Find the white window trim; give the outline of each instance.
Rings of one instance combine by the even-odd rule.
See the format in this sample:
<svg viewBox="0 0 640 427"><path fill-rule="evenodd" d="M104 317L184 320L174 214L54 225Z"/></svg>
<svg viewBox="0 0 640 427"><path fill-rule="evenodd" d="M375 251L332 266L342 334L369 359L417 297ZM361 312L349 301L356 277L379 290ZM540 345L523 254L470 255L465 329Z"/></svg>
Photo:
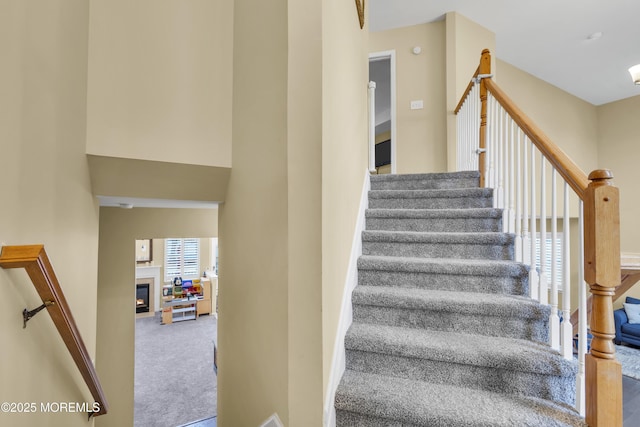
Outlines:
<svg viewBox="0 0 640 427"><path fill-rule="evenodd" d="M175 239L165 239L164 274L164 278L166 282L171 282L177 276L182 277L183 280L197 278L200 276L200 238L195 238ZM190 259L185 259L185 243L192 246L188 247L193 253L193 244L195 244L195 256L191 255ZM178 254L170 246L179 245ZM176 262L176 257L180 258Z"/></svg>

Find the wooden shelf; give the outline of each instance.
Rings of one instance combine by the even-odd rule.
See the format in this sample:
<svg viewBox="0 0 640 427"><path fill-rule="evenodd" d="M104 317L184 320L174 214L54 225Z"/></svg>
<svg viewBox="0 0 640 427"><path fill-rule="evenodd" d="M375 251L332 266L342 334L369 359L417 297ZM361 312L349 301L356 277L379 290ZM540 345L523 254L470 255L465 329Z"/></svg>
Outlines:
<svg viewBox="0 0 640 427"><path fill-rule="evenodd" d="M181 321L190 320L196 320L196 307L198 299L194 297L190 298L186 298L170 299L164 296L162 314L162 324L168 324Z"/></svg>

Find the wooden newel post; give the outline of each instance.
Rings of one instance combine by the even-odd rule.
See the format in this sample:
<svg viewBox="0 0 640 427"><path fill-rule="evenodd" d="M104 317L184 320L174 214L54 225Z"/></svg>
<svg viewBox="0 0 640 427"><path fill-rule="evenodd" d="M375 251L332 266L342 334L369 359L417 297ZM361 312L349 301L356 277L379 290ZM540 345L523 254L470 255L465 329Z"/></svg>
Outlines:
<svg viewBox="0 0 640 427"><path fill-rule="evenodd" d="M615 348L612 341L615 335L615 329L613 317L613 296L616 288L620 283L620 247L619 190L613 185L611 172L607 170L595 170L589 176L590 183L585 192L584 204L585 268L585 280L590 286L593 302L590 327L593 337L590 353L586 358L586 422L591 427L622 427L622 386L621 365L615 358Z"/></svg>
<svg viewBox="0 0 640 427"><path fill-rule="evenodd" d="M480 80L480 100L481 102L479 140L479 159L480 187L485 187L486 157L486 150L487 144L486 140L487 120L487 90L483 77ZM484 49L482 52L478 72L479 75L487 75L491 74L491 55L489 49Z"/></svg>

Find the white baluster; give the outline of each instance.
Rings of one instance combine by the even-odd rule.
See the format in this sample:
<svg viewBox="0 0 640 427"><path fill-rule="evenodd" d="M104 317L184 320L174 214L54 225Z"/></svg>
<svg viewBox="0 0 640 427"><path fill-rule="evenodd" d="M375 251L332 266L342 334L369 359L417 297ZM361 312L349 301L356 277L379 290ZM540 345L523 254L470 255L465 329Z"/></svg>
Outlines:
<svg viewBox="0 0 640 427"><path fill-rule="evenodd" d="M467 97L464 102L462 110L461 109L463 123L462 124L462 132L460 158L460 170L466 170L467 166L468 147L469 127L469 117L470 101Z"/></svg>
<svg viewBox="0 0 640 427"><path fill-rule="evenodd" d="M576 400L576 408L582 417L585 415L586 407L585 355L587 351L587 341L588 337L587 333L587 293L586 288L587 284L584 281L584 233L583 203L581 199L579 202L579 215L578 219L579 235L578 286L579 293L578 304L579 313L578 330L579 337L578 348L578 372L576 380L576 387L577 391Z"/></svg>
<svg viewBox="0 0 640 427"><path fill-rule="evenodd" d="M472 170L479 170L479 160L478 151L480 143L480 138L479 138L481 122L481 102L479 94L479 85L474 83L474 101L475 105L474 112L474 140L473 149L470 154L472 162Z"/></svg>
<svg viewBox="0 0 640 427"><path fill-rule="evenodd" d="M547 253L547 241L546 228L547 224L546 209L546 160L542 155L541 160L540 193L540 244L540 257L539 261L540 267L539 277L540 295L540 302L543 304L548 304L548 286L547 263L546 257Z"/></svg>
<svg viewBox="0 0 640 427"><path fill-rule="evenodd" d="M558 314L558 294L557 269L557 265L556 261L558 256L556 243L557 239L557 198L556 175L555 169L552 169L552 179L551 183L552 189L551 203L552 217L551 221L552 231L551 235L552 245L551 249L552 253L551 278L551 299L550 297L551 310L549 323L550 329L550 346L556 350L560 350L560 320Z"/></svg>
<svg viewBox="0 0 640 427"><path fill-rule="evenodd" d="M489 164L491 152L490 126L491 124L489 120L490 97L488 95L487 100L487 119L486 126L484 130L485 134L485 159L484 182L485 188L490 187L489 182L489 177L490 173L489 168Z"/></svg>
<svg viewBox="0 0 640 427"><path fill-rule="evenodd" d="M503 154L501 168L503 172L502 200L503 214L503 232L509 232L510 219L509 210L509 168L509 123L510 118L505 110L503 113L504 118L502 122L502 138Z"/></svg>
<svg viewBox="0 0 640 427"><path fill-rule="evenodd" d="M503 126L503 110L500 105L498 108L498 127L497 131L498 143L499 150L497 164L498 177L497 198L498 198L497 203L498 208L504 209L504 149ZM506 229L506 222L504 218L504 210L503 212L503 231L507 230Z"/></svg>
<svg viewBox="0 0 640 427"><path fill-rule="evenodd" d="M471 166L470 162L471 152L475 140L473 137L473 130L475 110L475 105L474 92L473 89L471 94L470 92L467 122L467 133L465 153L465 170L470 170Z"/></svg>
<svg viewBox="0 0 640 427"><path fill-rule="evenodd" d="M456 158L457 170L459 171L463 170L464 143L465 117L465 106L466 100L465 100L461 109L457 115L457 160Z"/></svg>
<svg viewBox="0 0 640 427"><path fill-rule="evenodd" d="M536 175L535 177L536 153L535 146L531 142L530 163L530 180L531 184L530 189L530 207L531 211L530 218L530 255L531 259L530 270L530 296L534 299L539 300L540 295L539 290L538 275L536 267L537 263L536 254L536 205L535 201L536 195Z"/></svg>
<svg viewBox="0 0 640 427"><path fill-rule="evenodd" d="M522 245L522 192L523 190L521 180L522 171L521 170L522 163L521 152L521 132L518 128L516 146L517 149L515 165L516 163L516 170L515 174L516 178L516 182L515 186L516 190L516 202L515 225L515 240L514 244L515 260L519 262L523 262Z"/></svg>
<svg viewBox="0 0 640 427"><path fill-rule="evenodd" d="M571 274L570 257L570 227L569 204L569 186L567 182L564 183L564 207L563 230L563 280L562 311L563 321L561 327L561 352L565 358L571 360L573 355L572 346L573 330L570 319L571 314L570 311L570 293L571 287L570 278Z"/></svg>
<svg viewBox="0 0 640 427"><path fill-rule="evenodd" d="M489 149L487 156L489 163L489 174L488 187L496 189L496 178L495 161L497 150L497 143L495 135L496 123L496 116L495 111L497 102L493 96L489 95L488 122L488 131L490 136ZM497 199L494 192L493 203L493 208L497 207Z"/></svg>
<svg viewBox="0 0 640 427"><path fill-rule="evenodd" d="M470 126L469 121L472 116L471 109L471 99L467 98L465 101L464 126L464 132L463 149L461 163L462 161L461 170L468 170L468 153L470 145Z"/></svg>
<svg viewBox="0 0 640 427"><path fill-rule="evenodd" d="M528 265L531 265L531 243L529 228L529 213L528 209L529 197L529 179L528 168L529 164L528 159L528 139L525 134L523 148L523 198L523 231L522 246L523 248L522 255L523 262Z"/></svg>
<svg viewBox="0 0 640 427"><path fill-rule="evenodd" d="M508 197L509 201L508 205L509 207L509 224L508 229L509 233L515 233L515 224L516 220L515 207L515 202L516 198L515 191L515 132L516 125L510 117L509 152L510 156L508 164L509 184L508 183L509 195Z"/></svg>
<svg viewBox="0 0 640 427"><path fill-rule="evenodd" d="M461 160L462 152L461 148L462 134L462 123L463 117L464 103L462 109L457 113L456 118L456 148L457 152L456 161L456 165L457 171L461 171Z"/></svg>

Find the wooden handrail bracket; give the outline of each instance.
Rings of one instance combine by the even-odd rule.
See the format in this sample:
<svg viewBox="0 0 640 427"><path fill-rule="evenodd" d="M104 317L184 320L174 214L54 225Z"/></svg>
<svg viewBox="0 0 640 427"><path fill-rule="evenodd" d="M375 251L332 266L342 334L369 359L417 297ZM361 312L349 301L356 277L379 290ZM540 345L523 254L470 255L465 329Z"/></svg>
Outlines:
<svg viewBox="0 0 640 427"><path fill-rule="evenodd" d="M32 281L43 303L39 309L46 308L89 389L94 399L99 405L99 411L89 415L102 415L108 413L108 404L94 366L76 325L71 312L50 262L48 258L43 245L26 245L24 246L5 246L1 248L0 257L0 266L6 269L13 268L24 268Z"/></svg>

